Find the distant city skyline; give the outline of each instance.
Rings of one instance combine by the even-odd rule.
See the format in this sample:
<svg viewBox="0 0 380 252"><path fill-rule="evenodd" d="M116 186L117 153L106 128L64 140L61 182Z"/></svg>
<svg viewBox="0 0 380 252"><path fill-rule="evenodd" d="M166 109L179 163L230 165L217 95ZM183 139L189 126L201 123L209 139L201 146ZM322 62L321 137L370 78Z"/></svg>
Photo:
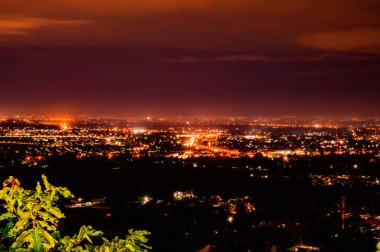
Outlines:
<svg viewBox="0 0 380 252"><path fill-rule="evenodd" d="M323 1L301 0L267 1L223 0L185 1L159 0L121 1L117 0L105 1L68 0L46 1L43 5L36 1L20 2L0 0L1 8L0 13L0 116L31 115L80 115L130 117L204 117L293 115L291 116L380 116L380 84L380 3L376 0L365 0L360 2L353 0Z"/></svg>

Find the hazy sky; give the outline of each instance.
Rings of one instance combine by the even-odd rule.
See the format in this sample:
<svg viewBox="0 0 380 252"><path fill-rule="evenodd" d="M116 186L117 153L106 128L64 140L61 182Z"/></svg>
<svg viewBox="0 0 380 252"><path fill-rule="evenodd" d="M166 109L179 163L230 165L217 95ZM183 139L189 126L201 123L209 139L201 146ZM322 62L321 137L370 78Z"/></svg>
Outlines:
<svg viewBox="0 0 380 252"><path fill-rule="evenodd" d="M203 116L240 115L380 115L380 2L376 0L185 0L19 0L0 0L0 115L23 114L82 114L135 116L156 115L199 115Z"/></svg>

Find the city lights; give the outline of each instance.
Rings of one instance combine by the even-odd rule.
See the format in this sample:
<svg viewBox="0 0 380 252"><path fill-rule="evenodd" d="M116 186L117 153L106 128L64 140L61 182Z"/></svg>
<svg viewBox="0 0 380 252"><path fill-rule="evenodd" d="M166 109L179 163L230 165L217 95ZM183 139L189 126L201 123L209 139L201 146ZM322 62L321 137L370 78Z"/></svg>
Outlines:
<svg viewBox="0 0 380 252"><path fill-rule="evenodd" d="M275 122L235 121L233 126L223 123L176 121L165 120L165 125L150 119L148 127L142 127L143 123L120 120L115 121L86 119L65 121L47 119L20 118L1 122L0 135L0 171L36 171L63 174L69 173L71 178L81 176L81 181L95 181L97 194L87 200L81 197L65 202L65 208L75 210L105 211L100 214L110 222L119 215L112 207L114 198L109 203L102 194L112 195L107 191L119 190L138 194L126 201L121 197L122 207L136 208L136 213L157 214L167 222L178 215L191 216L205 212L206 218L213 218L219 226L209 226L216 237L226 232L242 232L241 226L247 225L244 230L255 233L264 229L278 231L306 230L299 219L283 215L282 208L287 208L284 212L295 211L290 204L284 203L283 198L310 214L303 204L317 206L312 197L299 197L306 191L309 195L322 194L316 200L328 205L318 212L329 222L340 223L333 219L342 210L340 198L335 202L326 201L330 192L359 189L368 190L367 194L376 193L380 186L380 178L375 172L380 166L380 119L373 120L370 129L366 120L348 122L335 122L336 128L313 126L313 122L301 121L296 125L273 118ZM349 197L341 219L352 221L354 214L349 204L358 204L360 215L357 225L368 230L367 237L377 237L380 225L378 221L380 213L373 211L372 200L352 202ZM188 230L193 225L204 225L196 221L192 225L184 216L182 234L191 238L193 233ZM286 246L291 252L305 248L292 243ZM310 226L314 225L306 217L304 221ZM59 165L60 160L65 160L64 168Z"/></svg>

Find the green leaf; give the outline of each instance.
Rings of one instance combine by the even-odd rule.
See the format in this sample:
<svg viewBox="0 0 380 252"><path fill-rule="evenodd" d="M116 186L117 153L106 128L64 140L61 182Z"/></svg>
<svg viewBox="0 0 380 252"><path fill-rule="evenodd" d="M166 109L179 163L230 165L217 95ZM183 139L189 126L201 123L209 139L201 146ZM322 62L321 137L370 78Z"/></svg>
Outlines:
<svg viewBox="0 0 380 252"><path fill-rule="evenodd" d="M37 221L38 224L43 228L47 229L49 231L56 231L56 227L54 225L50 225L45 221L44 221L40 220L42 221Z"/></svg>
<svg viewBox="0 0 380 252"><path fill-rule="evenodd" d="M12 213L6 212L8 213L4 213L0 215L0 221L7 220L5 219L10 219L15 217L17 216Z"/></svg>
<svg viewBox="0 0 380 252"><path fill-rule="evenodd" d="M11 248L15 248L14 249L19 247L24 243L25 243L27 237L31 235L31 231L33 230L26 230L28 231L24 231L21 235L17 237L13 244L12 243Z"/></svg>
<svg viewBox="0 0 380 252"><path fill-rule="evenodd" d="M35 229L32 233L34 237L33 247L35 252L40 252L44 251L42 249L42 242L41 237L38 231L36 230Z"/></svg>
<svg viewBox="0 0 380 252"><path fill-rule="evenodd" d="M47 179L46 175L43 174L42 177L43 182L44 186L46 189L46 190L50 190L51 188L50 184Z"/></svg>
<svg viewBox="0 0 380 252"><path fill-rule="evenodd" d="M65 216L61 211L59 208L55 207L50 207L52 208L48 208L48 212L52 214L57 218L60 219L60 218L64 218Z"/></svg>
<svg viewBox="0 0 380 252"><path fill-rule="evenodd" d="M134 250L135 252L135 248L130 244L127 244L126 247L128 249L133 252Z"/></svg>
<svg viewBox="0 0 380 252"><path fill-rule="evenodd" d="M44 239L48 242L48 248L54 248L55 246L55 242L54 238L47 232L48 231L42 230L42 234Z"/></svg>
<svg viewBox="0 0 380 252"><path fill-rule="evenodd" d="M84 238L92 244L92 241L88 235L86 235L88 234L84 235Z"/></svg>

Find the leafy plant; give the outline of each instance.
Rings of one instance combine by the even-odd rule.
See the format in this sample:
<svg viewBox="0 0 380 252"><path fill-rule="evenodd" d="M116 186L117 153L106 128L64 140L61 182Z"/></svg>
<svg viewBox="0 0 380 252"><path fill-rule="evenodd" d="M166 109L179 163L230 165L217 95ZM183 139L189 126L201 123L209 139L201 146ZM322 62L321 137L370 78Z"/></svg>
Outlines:
<svg viewBox="0 0 380 252"><path fill-rule="evenodd" d="M58 228L59 220L66 217L58 206L59 200L63 198L74 198L73 194L65 187L57 187L50 184L44 174L42 177L43 186L38 182L35 190L27 190L22 187L18 179L11 177L4 181L2 190L0 190L0 201L4 202L3 207L5 211L0 216L0 236L0 251L34 251L38 252L47 251L67 251L122 252L126 251L145 252L152 248L146 245L148 239L145 237L151 233L145 231L139 231L129 230L129 234L123 239L116 237L110 241L103 237L103 232L94 229L90 226L82 226L77 235L61 237ZM99 245L93 245L92 237L101 237L103 244Z"/></svg>

